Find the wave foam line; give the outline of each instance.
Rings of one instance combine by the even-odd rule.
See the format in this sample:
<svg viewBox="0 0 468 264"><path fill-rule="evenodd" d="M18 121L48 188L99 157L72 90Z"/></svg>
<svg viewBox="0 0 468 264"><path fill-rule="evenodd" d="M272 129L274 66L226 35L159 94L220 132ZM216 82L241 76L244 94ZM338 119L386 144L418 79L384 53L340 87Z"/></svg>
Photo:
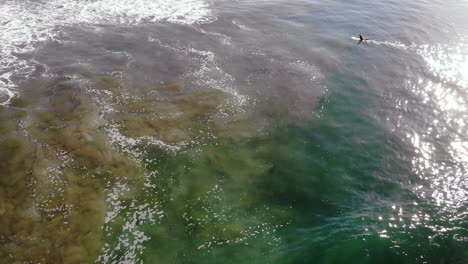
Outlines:
<svg viewBox="0 0 468 264"><path fill-rule="evenodd" d="M65 26L110 24L115 25L133 25L146 23L165 22L184 24L206 23L212 21L213 17L208 3L204 0L89 0L51 0L47 1L27 0L5 0L0 5L0 49L2 53L0 60L0 91L7 93L10 98L0 104L7 104L14 94L13 90L16 86L17 82L28 78L35 68L36 63L31 59L21 59L19 55L31 52L39 48L48 41L57 39L59 35L64 33L60 29Z"/></svg>

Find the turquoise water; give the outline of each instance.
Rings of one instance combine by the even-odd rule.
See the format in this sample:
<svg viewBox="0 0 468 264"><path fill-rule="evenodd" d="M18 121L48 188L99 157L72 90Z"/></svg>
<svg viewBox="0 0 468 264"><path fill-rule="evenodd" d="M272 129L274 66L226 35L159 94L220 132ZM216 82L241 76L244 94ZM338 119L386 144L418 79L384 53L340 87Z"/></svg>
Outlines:
<svg viewBox="0 0 468 264"><path fill-rule="evenodd" d="M202 153L166 156L157 151L153 154L159 161L152 165L164 176L154 180L159 192L148 196L162 201L167 217L157 229L152 223L143 227L145 234L152 236L155 242L149 244L143 256L145 262L210 263L341 263L349 261L363 263L463 263L467 260L466 227L464 219L450 219L433 204L417 196L411 189L413 184L422 182L413 175L411 162L402 157L402 152L411 155L411 150L399 139L367 116L376 105L367 99L370 95L355 88L367 85L364 80L356 77L337 75L329 79L329 93L322 100L315 116L297 125L280 118L276 118L266 134L238 142L221 142L203 149ZM201 245L207 245L208 249L197 249ZM203 220L185 221L190 218Z"/></svg>
<svg viewBox="0 0 468 264"><path fill-rule="evenodd" d="M25 5L12 0L0 4L4 17L0 24L5 34L0 40L4 55L0 63L0 263L468 263L468 177L468 63L468 5L461 1L372 1L183 1L179 2L138 0L133 4L103 0L85 2L39 1ZM354 39L360 33L371 40L359 43Z"/></svg>

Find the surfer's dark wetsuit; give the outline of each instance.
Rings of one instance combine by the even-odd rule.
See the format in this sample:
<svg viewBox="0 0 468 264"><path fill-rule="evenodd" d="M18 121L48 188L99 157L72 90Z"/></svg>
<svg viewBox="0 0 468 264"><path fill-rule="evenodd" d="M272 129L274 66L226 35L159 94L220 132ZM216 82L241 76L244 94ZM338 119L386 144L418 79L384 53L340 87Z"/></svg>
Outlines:
<svg viewBox="0 0 468 264"><path fill-rule="evenodd" d="M363 38L361 34L359 34L359 38L358 45L364 41L369 39L366 38Z"/></svg>

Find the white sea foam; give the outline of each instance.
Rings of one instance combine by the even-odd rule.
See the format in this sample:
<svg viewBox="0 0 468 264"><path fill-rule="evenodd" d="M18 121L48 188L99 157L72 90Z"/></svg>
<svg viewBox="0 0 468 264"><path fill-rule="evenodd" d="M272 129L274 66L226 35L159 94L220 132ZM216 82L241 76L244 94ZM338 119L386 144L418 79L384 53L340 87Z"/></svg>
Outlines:
<svg viewBox="0 0 468 264"><path fill-rule="evenodd" d="M11 98L14 94L14 89L19 81L27 79L34 70L37 63L31 58L23 57L24 54L34 51L48 41L55 40L63 33L62 27L85 24L89 25L110 24L133 25L145 23L165 22L185 24L203 23L211 21L213 17L207 2L203 0L83 0L42 0L38 1L32 0L5 0L0 5L0 48L1 52L0 63L0 93ZM1 101L0 104L7 104L9 100Z"/></svg>
<svg viewBox="0 0 468 264"><path fill-rule="evenodd" d="M186 142L182 142L179 146L174 145L170 145L160 140L153 137L148 136L135 138L126 136L119 132L119 126L115 124L109 124L106 128L107 133L109 137L110 142L115 145L119 146L120 150L121 151L136 158L142 158L146 153L137 150L134 148L145 144L158 146L168 151L175 152L179 151Z"/></svg>
<svg viewBox="0 0 468 264"><path fill-rule="evenodd" d="M189 46L181 45L178 41L170 44L163 43L156 37L148 36L148 41L156 43L158 46L166 48L191 57L199 67L197 70L186 73L183 77L194 77L196 84L204 87L208 87L225 92L234 96L236 101L237 105L242 106L246 104L248 100L247 96L238 92L235 86L235 78L221 68L214 53L212 51L204 50L199 50Z"/></svg>

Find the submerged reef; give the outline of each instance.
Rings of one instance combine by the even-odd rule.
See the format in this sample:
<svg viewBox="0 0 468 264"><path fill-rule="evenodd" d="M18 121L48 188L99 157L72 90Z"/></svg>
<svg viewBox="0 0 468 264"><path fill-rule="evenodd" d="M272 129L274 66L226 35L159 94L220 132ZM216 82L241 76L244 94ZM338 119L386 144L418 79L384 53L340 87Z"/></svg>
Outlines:
<svg viewBox="0 0 468 264"><path fill-rule="evenodd" d="M24 97L32 97L28 100L21 97L13 99L10 107L0 109L1 127L0 145L1 197L0 211L2 216L0 225L1 259L6 263L90 263L98 256L102 243L102 227L106 213L106 195L104 191L107 183L124 182L135 184L142 180L144 174L136 162L115 151L106 139L106 135L99 127L96 107L72 82L60 81L39 88L26 91Z"/></svg>
<svg viewBox="0 0 468 264"><path fill-rule="evenodd" d="M149 261L168 262L199 256L199 250L210 250L216 245L228 255L236 248L223 248L222 245L240 245L266 231L265 240L278 241L273 232L278 227L269 222L271 218L265 208L256 208L251 197L255 192L247 187L258 175L265 174L271 166L251 157L254 153L246 149L223 155L233 141L244 142L266 126L268 122L252 110L255 104L242 108L237 105L232 95L218 90L186 87L182 84L170 83L146 89L131 90L124 82L108 76L97 76L84 72L78 81L64 77L46 80L35 80L34 85L26 86L20 97L13 98L8 106L0 108L0 169L2 173L0 191L0 258L2 263L83 263L120 261L139 258ZM124 186L125 192L111 194L119 186ZM148 240L152 241L149 251L142 252ZM132 211L140 217L127 217ZM142 208L150 212L145 216ZM261 243L257 240L249 243Z"/></svg>

